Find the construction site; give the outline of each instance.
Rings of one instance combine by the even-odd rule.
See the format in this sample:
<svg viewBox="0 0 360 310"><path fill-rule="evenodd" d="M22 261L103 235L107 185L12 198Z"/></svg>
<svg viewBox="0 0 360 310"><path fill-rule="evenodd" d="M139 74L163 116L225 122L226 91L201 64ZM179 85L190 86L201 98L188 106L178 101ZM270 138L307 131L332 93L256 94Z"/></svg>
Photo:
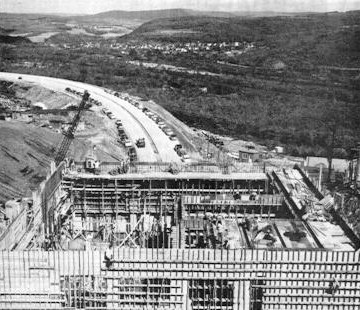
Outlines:
<svg viewBox="0 0 360 310"><path fill-rule="evenodd" d="M48 175L31 196L10 200L5 205L5 228L0 236L0 309L133 309L240 310L360 310L360 239L349 224L339 214L336 202L331 196L320 193L301 166L273 167L262 162L202 161L186 149L185 138L175 127L171 128L153 112L117 93L69 81L67 92L76 90L83 97L71 124L65 132ZM82 110L91 98L105 106L109 121L114 123L124 144L128 142L128 158L121 161L99 161L92 150L83 161L71 160L67 155L81 117ZM64 91L64 80L56 82L46 77L40 83ZM354 165L354 183L357 187L360 179L360 159ZM100 95L117 105L114 110ZM133 124L126 114L138 119L138 124ZM34 77L22 75L22 79L33 81ZM7 79L18 79L17 75L8 74Z"/></svg>

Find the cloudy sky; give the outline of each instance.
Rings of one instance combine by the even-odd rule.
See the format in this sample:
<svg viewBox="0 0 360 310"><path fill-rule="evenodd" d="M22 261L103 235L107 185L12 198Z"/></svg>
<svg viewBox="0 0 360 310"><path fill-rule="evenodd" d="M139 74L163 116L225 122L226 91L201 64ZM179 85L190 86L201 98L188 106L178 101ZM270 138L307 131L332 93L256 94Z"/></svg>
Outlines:
<svg viewBox="0 0 360 310"><path fill-rule="evenodd" d="M0 0L0 12L25 13L56 13L79 14L90 14L112 10L142 10L180 8L185 8L212 11L266 11L289 12L303 12L316 11L320 12L329 11L343 11L360 9L360 0Z"/></svg>

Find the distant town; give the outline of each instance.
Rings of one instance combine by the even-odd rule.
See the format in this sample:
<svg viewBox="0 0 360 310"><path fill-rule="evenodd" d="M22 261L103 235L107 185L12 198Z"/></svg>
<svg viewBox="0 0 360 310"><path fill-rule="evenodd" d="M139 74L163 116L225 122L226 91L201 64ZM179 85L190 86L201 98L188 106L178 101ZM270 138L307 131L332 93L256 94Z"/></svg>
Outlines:
<svg viewBox="0 0 360 310"><path fill-rule="evenodd" d="M197 42L177 43L163 43L159 42L149 43L136 42L132 43L119 43L114 40L102 40L98 42L90 40L83 40L83 41L68 43L46 43L53 47L68 49L85 48L85 49L104 48L118 51L123 55L128 55L135 51L140 55L144 55L150 51L154 51L159 52L165 55L176 55L190 53L202 56L206 54L215 55L236 56L247 52L255 47L254 43L250 42L218 42L206 43L198 41Z"/></svg>

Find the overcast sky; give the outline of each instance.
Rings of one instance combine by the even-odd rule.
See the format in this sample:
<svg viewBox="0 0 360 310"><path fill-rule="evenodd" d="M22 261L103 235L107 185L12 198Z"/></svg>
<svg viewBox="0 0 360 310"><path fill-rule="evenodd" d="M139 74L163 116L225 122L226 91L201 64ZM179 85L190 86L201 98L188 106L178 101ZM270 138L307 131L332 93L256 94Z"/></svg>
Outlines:
<svg viewBox="0 0 360 310"><path fill-rule="evenodd" d="M147 10L177 8L185 8L210 11L266 11L289 12L301 12L316 11L320 12L329 11L341 11L356 10L360 9L360 0L0 0L0 12L23 13L56 13L79 14L90 14L113 10Z"/></svg>

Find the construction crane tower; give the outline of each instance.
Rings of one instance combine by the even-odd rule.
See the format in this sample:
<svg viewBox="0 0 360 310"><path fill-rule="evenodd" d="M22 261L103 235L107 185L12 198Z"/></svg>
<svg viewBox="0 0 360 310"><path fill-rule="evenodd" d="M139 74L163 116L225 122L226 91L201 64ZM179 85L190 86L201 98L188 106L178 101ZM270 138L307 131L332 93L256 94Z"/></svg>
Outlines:
<svg viewBox="0 0 360 310"><path fill-rule="evenodd" d="M71 143L74 138L74 134L78 126L80 119L81 113L84 109L87 102L90 96L90 94L85 90L81 101L79 105L76 113L73 119L71 124L64 135L64 137L56 154L55 158L55 162L57 166L65 159L67 153Z"/></svg>

